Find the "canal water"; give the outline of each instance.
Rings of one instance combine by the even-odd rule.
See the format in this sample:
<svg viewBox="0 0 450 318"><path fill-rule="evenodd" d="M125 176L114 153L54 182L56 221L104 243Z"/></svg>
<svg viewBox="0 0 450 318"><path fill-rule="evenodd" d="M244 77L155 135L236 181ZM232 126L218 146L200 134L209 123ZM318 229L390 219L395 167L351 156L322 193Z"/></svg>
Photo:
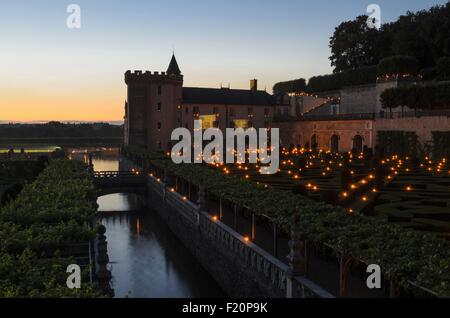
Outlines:
<svg viewBox="0 0 450 318"><path fill-rule="evenodd" d="M222 297L226 296L214 280L174 235L156 212L144 207L142 200L139 196L128 194L114 194L98 198L99 211L103 211L101 221L106 226L108 246L108 251L113 279L113 286L116 297L149 298L188 298L211 297ZM116 171L120 168L118 159L109 156L105 158L95 156L93 162L95 171Z"/></svg>

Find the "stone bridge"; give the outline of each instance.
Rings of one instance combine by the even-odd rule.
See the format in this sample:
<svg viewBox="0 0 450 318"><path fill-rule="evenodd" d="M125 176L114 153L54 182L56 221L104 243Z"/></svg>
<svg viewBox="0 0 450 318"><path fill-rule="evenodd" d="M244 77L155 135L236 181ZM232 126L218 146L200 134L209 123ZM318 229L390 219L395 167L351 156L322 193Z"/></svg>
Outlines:
<svg viewBox="0 0 450 318"><path fill-rule="evenodd" d="M110 194L119 193L135 194L142 195L146 195L147 192L145 175L139 172L127 171L101 171L93 173L94 179L94 184L97 190L98 197Z"/></svg>

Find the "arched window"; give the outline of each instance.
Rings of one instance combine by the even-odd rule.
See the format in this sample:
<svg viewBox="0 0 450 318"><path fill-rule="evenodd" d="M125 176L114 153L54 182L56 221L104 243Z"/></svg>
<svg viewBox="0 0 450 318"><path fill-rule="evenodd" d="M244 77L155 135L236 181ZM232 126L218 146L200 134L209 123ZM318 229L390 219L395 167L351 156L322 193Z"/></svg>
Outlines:
<svg viewBox="0 0 450 318"><path fill-rule="evenodd" d="M353 139L353 149L355 149L357 153L361 153L363 150L363 138L359 135L355 135Z"/></svg>
<svg viewBox="0 0 450 318"><path fill-rule="evenodd" d="M338 153L339 151L339 138L336 134L332 135L330 145L330 151L333 153Z"/></svg>
<svg viewBox="0 0 450 318"><path fill-rule="evenodd" d="M311 138L310 148L314 150L317 150L318 146L318 138L316 134L313 134Z"/></svg>

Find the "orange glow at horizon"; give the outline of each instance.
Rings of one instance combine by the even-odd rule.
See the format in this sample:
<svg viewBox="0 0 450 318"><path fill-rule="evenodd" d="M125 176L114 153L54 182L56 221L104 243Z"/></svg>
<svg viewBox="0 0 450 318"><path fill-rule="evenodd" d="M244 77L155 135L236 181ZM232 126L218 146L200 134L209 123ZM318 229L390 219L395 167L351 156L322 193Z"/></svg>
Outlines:
<svg viewBox="0 0 450 318"><path fill-rule="evenodd" d="M19 93L17 89L9 90L4 93L0 102L0 121L49 121L53 120L58 121L68 120L72 121L116 121L123 120L124 112L124 103L125 99L122 92L114 89L110 89L106 92L100 91L96 94L88 91L78 92L60 92L58 93L26 89L23 93Z"/></svg>

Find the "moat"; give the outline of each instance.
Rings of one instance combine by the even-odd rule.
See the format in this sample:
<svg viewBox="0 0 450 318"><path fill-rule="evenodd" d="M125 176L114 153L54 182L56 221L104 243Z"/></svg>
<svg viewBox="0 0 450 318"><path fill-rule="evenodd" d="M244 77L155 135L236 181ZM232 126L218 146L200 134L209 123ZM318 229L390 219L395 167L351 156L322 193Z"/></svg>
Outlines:
<svg viewBox="0 0 450 318"><path fill-rule="evenodd" d="M146 208L142 198L131 194L113 194L98 198L99 210L101 214L101 223L105 225L107 229L108 250L113 278L112 282L116 297L149 298L187 298L210 297L224 297L224 293L214 280L174 235L160 217L150 208ZM119 159L110 156L106 157L94 157L93 163L95 171L117 171L119 167Z"/></svg>

